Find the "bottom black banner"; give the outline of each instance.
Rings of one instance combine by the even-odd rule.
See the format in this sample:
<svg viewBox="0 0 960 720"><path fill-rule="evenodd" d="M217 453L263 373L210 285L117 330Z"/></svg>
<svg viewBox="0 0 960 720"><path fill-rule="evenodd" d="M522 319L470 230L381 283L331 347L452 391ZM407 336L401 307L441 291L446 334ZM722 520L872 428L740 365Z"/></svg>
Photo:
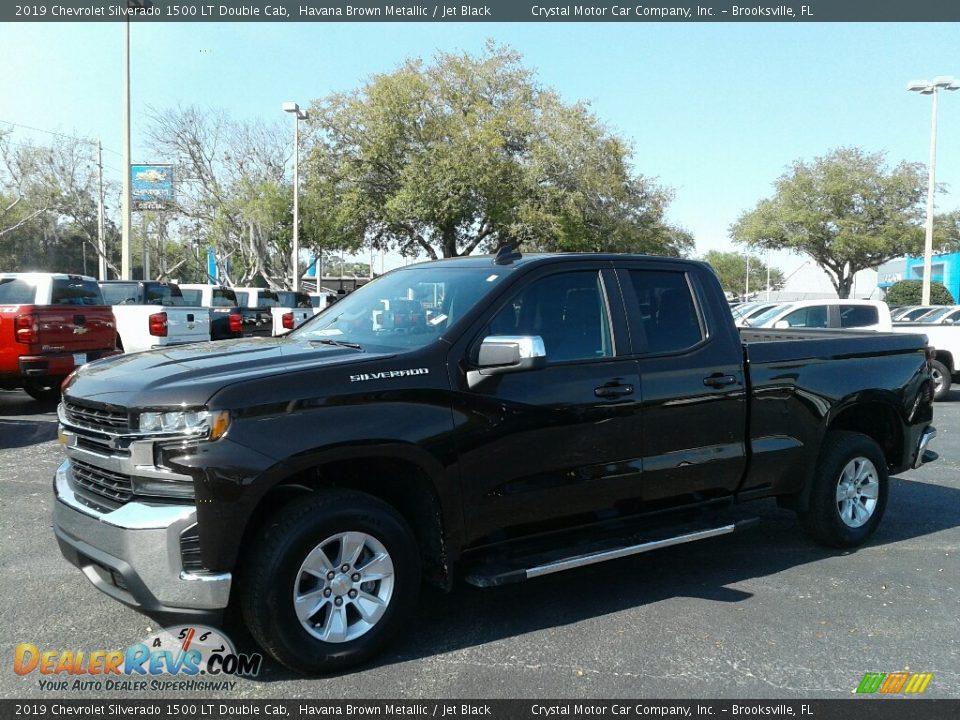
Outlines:
<svg viewBox="0 0 960 720"><path fill-rule="evenodd" d="M107 718L144 717L185 720L228 720L257 717L290 720L326 717L357 718L370 716L388 718L437 718L441 720L461 720L466 718L543 719L600 717L621 720L641 720L645 718L742 718L815 718L819 720L937 720L960 717L960 700L927 700L916 698L860 698L798 701L790 700L532 700L433 700L411 701L367 700L257 700L253 701L169 700L0 700L0 720L11 718Z"/></svg>

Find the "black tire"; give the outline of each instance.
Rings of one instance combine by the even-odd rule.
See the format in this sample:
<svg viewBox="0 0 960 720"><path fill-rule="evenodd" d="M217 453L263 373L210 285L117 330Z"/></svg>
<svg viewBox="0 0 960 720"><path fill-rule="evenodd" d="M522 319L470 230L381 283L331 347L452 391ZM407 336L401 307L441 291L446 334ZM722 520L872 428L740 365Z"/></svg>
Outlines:
<svg viewBox="0 0 960 720"><path fill-rule="evenodd" d="M807 508L798 512L801 525L810 537L823 545L839 548L850 548L862 545L876 529L885 511L889 489L889 478L886 461L881 449L873 439L863 434L845 431L831 431L825 438L817 464ZM862 488L866 492L876 492L875 503L871 508L868 498L856 497L837 500L842 484L852 492L860 483L848 483L844 474L852 462L855 469L853 477L865 472ZM863 512L867 516L859 526L852 525L864 517ZM869 478L875 480L875 491ZM863 461L868 461L872 467L867 466Z"/></svg>
<svg viewBox="0 0 960 720"><path fill-rule="evenodd" d="M60 400L61 392L60 386L63 378L50 377L46 377L41 379L29 379L24 382L24 390L34 399L40 402L50 402Z"/></svg>
<svg viewBox="0 0 960 720"><path fill-rule="evenodd" d="M934 401L942 401L948 398L951 389L952 377L950 372L946 365L937 360L930 361L931 369L931 373L934 385Z"/></svg>
<svg viewBox="0 0 960 720"><path fill-rule="evenodd" d="M292 502L273 515L257 533L249 557L239 577L240 608L245 622L254 638L267 653L291 670L306 674L333 673L364 662L377 654L406 622L415 608L420 588L420 559L416 541L406 521L390 505L363 493L339 490L322 490ZM392 565L392 587L383 613L357 638L327 642L309 631L304 623L310 624L317 634L333 622L329 613L341 611L345 623L352 614L355 629L360 626L359 602L338 596L342 604L334 611L331 599L316 617L301 621L294 608L294 594L300 592L305 578L319 584L311 593L324 592L328 586L340 594L353 571L339 575L334 582L306 572L302 567L325 540L347 534L371 538L385 550ZM363 585L374 595L384 589L381 581ZM357 569L363 568L363 561L353 563ZM338 557L331 561L339 567Z"/></svg>

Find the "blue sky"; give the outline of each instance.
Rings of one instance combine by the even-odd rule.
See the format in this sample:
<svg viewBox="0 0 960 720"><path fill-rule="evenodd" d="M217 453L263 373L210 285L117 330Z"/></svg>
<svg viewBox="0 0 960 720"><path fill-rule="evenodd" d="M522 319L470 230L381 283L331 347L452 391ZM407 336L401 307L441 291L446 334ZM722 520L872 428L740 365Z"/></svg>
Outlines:
<svg viewBox="0 0 960 720"><path fill-rule="evenodd" d="M488 37L518 49L543 83L555 88L569 101L586 100L609 127L633 142L636 169L676 191L668 218L695 233L699 254L711 249L734 249L726 234L730 222L771 192L771 184L796 158L810 159L846 144L886 152L892 165L902 160L928 161L931 98L904 90L908 80L960 74L960 27L956 24L623 23L550 24L533 22L484 24L338 23L143 23L133 25L133 162L165 160L149 156L138 139L136 118L146 106L196 105L222 109L237 117L283 118L280 103L292 99L304 104L331 91L353 89L373 73L389 71L408 56L429 57L439 50L479 51ZM103 139L105 147L120 150L122 27L119 23L29 23L0 25L0 120ZM947 185L948 194L938 196L938 210L960 209L960 91L940 96L937 180ZM803 261L795 256L778 256L774 262L788 272ZM120 156L106 152L105 161L119 180ZM17 137L45 137L16 127Z"/></svg>

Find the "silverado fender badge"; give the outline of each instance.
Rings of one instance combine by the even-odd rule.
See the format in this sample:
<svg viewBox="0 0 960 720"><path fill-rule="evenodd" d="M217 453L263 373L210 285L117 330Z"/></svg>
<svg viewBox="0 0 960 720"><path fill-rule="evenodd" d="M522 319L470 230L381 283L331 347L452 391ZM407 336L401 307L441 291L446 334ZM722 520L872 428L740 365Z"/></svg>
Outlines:
<svg viewBox="0 0 960 720"><path fill-rule="evenodd" d="M350 382L359 382L371 380L390 379L400 377L404 377L429 374L429 368L410 368L412 369L394 370L390 370L371 373L365 373L350 376Z"/></svg>

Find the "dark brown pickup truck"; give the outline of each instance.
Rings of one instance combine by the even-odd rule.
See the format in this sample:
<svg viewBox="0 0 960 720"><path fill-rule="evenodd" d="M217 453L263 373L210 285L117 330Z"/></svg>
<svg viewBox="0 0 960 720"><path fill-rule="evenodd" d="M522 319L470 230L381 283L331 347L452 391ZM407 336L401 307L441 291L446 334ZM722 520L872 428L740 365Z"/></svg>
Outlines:
<svg viewBox="0 0 960 720"><path fill-rule="evenodd" d="M196 615L237 604L255 639L278 661L301 672L330 672L373 657L395 632L410 627L422 579L447 589L458 578L482 587L521 580L732 532L752 522L737 505L771 496L795 511L814 540L841 548L868 540L886 510L889 477L931 460L932 382L924 336L840 331L737 331L717 278L706 264L670 258L593 254L523 256L506 250L495 257L456 258L401 268L372 281L282 338L243 339L108 359L78 373L65 390L59 418L68 456L55 475L55 531L63 554L107 595L148 612L169 610Z"/></svg>

